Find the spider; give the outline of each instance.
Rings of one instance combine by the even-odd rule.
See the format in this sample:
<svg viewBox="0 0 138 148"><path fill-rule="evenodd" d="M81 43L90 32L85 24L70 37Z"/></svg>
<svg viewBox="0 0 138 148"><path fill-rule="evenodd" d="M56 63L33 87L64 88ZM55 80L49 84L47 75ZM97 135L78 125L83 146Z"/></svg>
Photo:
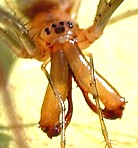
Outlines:
<svg viewBox="0 0 138 148"><path fill-rule="evenodd" d="M81 90L86 101L89 107L102 118L112 119L121 118L126 102L124 98L120 96L116 89L94 69L92 62L92 58L90 55L90 63L85 57L82 50L89 46L102 35L104 29L112 14L123 1L124 0L112 0L110 1L100 0L93 25L85 29L81 29L75 20L77 16L77 12L80 4L80 0L76 1L62 1L64 0L57 1L39 0L26 2L27 1L17 1L19 9L30 21L26 24L24 23L13 15L1 8L0 9L0 22L4 25L0 27L0 37L13 51L16 55L22 58L33 58L43 62L41 68L45 74L49 81L41 111L41 116L39 124L43 132L47 133L48 137L51 138L60 134L62 135L61 147L65 147L65 130L71 121L73 109L72 92L72 76ZM96 101L99 98L104 105L104 108L100 108L92 102L88 94L91 94ZM50 76L48 72L47 73L46 67L49 62L51 62ZM111 147L108 137L104 132L107 146ZM69 102L68 103L67 113L65 113L65 101Z"/></svg>

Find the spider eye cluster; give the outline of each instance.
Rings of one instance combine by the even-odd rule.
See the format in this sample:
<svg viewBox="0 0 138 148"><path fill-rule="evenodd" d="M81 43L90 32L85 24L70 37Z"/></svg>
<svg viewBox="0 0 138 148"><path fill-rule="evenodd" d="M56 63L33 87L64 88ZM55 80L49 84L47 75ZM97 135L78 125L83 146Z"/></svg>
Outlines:
<svg viewBox="0 0 138 148"><path fill-rule="evenodd" d="M46 27L44 30L48 36L49 35L52 33L52 27L54 29L54 33L58 34L63 33L67 30L70 29L74 28L73 27L73 23L70 21L59 21L61 22L51 24L51 26L50 27Z"/></svg>

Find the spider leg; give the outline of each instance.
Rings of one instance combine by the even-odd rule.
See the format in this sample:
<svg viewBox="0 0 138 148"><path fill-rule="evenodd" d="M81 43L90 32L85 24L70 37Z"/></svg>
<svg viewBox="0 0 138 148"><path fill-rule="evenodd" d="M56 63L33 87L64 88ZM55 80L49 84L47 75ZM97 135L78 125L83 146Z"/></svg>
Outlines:
<svg viewBox="0 0 138 148"><path fill-rule="evenodd" d="M24 26L21 21L16 18L8 12L4 10L4 9L0 7L0 39L1 39L8 44L8 45L15 53L16 54L20 57L24 57L24 58L28 57L32 58L33 57L37 57L38 53L39 55L40 50L36 49L35 45L27 30Z"/></svg>
<svg viewBox="0 0 138 148"><path fill-rule="evenodd" d="M93 26L89 27L86 31L86 35L88 39L89 39L92 43L93 39L92 40L93 36L92 34L94 34L95 37L99 38L103 33L103 31L110 18L113 13L119 6L124 0L111 0L108 2L107 2L104 0L100 0L97 11L95 19Z"/></svg>
<svg viewBox="0 0 138 148"><path fill-rule="evenodd" d="M24 46L19 38L16 38L16 36L11 35L14 34L10 31L7 32L7 29L6 31L2 28L0 26L0 39L4 41L12 50L17 56L22 57L24 58L29 56L27 52L28 51L26 51Z"/></svg>
<svg viewBox="0 0 138 148"><path fill-rule="evenodd" d="M125 12L110 19L109 23L107 24L110 25L111 25L119 21L127 18L138 14L138 8L134 8L136 9L129 10Z"/></svg>
<svg viewBox="0 0 138 148"><path fill-rule="evenodd" d="M82 0L75 0L72 5L74 6L71 8L71 17L72 19L76 19L77 17L78 12L80 7L81 1Z"/></svg>
<svg viewBox="0 0 138 148"><path fill-rule="evenodd" d="M95 72L94 67L92 54L89 53L90 61L91 65L90 63L91 78L92 79L91 83L93 83L90 85L94 86L92 88L92 90L95 90L94 92L96 93L92 95L94 96L93 97L95 100L96 106L96 110L99 116L101 127L102 133L104 137L106 144L107 147L108 145L108 148L112 148L112 147L111 143L109 139L107 130L103 117L102 111L100 105L100 101L97 87L96 80L95 76L94 75Z"/></svg>
<svg viewBox="0 0 138 148"><path fill-rule="evenodd" d="M84 48L83 49L87 47L102 35L105 27L107 24L110 18L114 12L124 0L110 0L108 3L107 0L100 0L99 3L97 10L97 12L95 18L94 24L88 28L84 30L85 29L80 30L80 35L78 35L78 41L80 45L78 45L82 48L80 49Z"/></svg>
<svg viewBox="0 0 138 148"><path fill-rule="evenodd" d="M17 12L18 8L16 3L14 2L12 1L14 0L5 0L5 2L9 9L15 14Z"/></svg>
<svg viewBox="0 0 138 148"><path fill-rule="evenodd" d="M108 3L107 0L100 0L97 10L95 19L94 26L98 27L96 28L99 29L102 33L104 29L109 20L114 12L124 0L110 0Z"/></svg>

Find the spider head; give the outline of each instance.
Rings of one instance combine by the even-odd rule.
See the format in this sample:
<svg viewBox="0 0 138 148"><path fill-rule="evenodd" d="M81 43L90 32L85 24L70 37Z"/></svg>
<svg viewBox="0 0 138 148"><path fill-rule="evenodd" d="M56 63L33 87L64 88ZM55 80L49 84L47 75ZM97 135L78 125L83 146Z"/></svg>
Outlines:
<svg viewBox="0 0 138 148"><path fill-rule="evenodd" d="M42 31L40 37L41 35L41 39L43 39L46 44L46 45L50 45L50 46L54 44L56 42L61 43L61 44L69 40L73 40L76 39L77 35L76 29L77 31L76 24L70 21L58 21L53 23L45 27L44 28Z"/></svg>

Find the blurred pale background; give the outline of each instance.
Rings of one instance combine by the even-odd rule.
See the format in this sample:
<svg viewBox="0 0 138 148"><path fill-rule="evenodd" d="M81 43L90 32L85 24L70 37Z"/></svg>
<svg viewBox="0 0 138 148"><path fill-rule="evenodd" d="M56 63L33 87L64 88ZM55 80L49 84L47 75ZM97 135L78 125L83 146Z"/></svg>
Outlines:
<svg viewBox="0 0 138 148"><path fill-rule="evenodd" d="M91 46L87 51L93 53L95 68L118 90L121 95L125 97L128 102L126 105L122 119L112 120L114 121L105 120L109 135L112 142L114 148L137 148L138 146L138 84L138 57L137 59L138 51L138 15L127 18L116 23L110 26L107 26L102 37ZM26 133L24 140L28 143L28 147L33 148L38 147L45 148L43 147L52 148L59 148L60 137L56 137L51 140L36 126L39 120L41 106L45 92L47 84L46 78L40 68L41 65L42 64L34 60L18 59L14 64L10 70L9 85L10 89L12 93L12 98L14 105L17 110L18 114L22 120L24 126L31 124L35 125L25 128ZM98 116L90 110L85 101L81 93L74 82L73 89L73 95L74 111L72 120L69 126L66 131L67 148L83 148L85 147L90 148L92 147L97 148L101 148L105 146L105 145L101 131ZM86 0L82 0L81 8L79 13L78 22L81 27L88 27L91 23L93 21L93 17L95 13L97 0ZM11 131L5 128L0 130L0 147L5 147L5 145L10 148L15 147L14 140L11 136ZM123 12L131 9L138 8L138 2L133 0L126 0L119 8L116 12L115 15L119 14ZM3 106L0 102L0 126L8 126L6 116L2 110ZM4 140L4 133L6 138Z"/></svg>

